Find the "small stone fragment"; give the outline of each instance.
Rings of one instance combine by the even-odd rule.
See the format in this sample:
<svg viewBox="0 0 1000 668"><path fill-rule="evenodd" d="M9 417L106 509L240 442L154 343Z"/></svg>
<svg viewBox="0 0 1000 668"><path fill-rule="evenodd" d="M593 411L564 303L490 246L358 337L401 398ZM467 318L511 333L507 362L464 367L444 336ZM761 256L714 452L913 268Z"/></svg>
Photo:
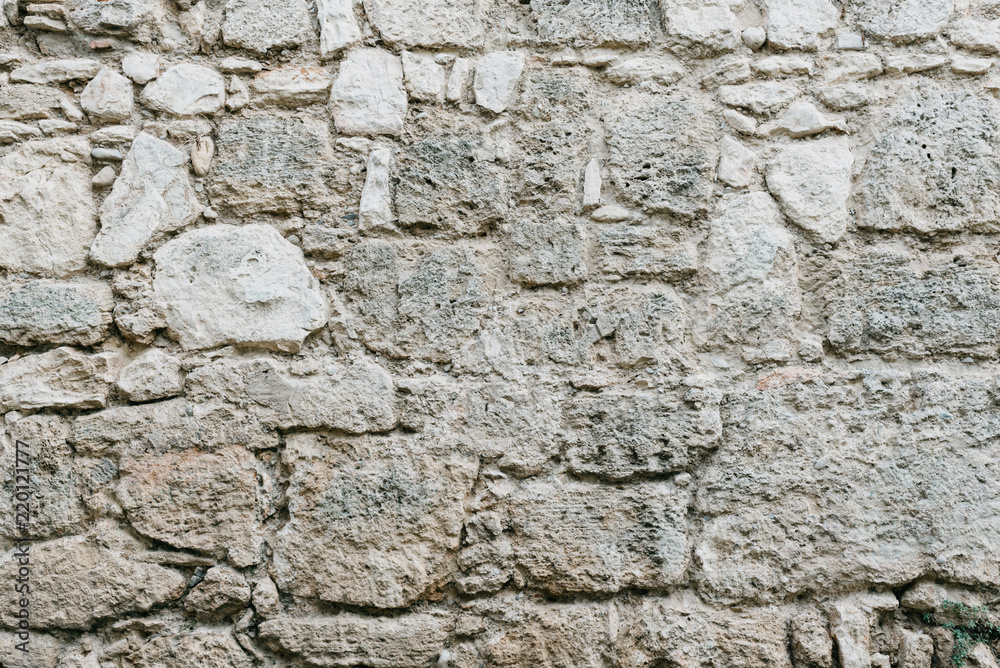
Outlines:
<svg viewBox="0 0 1000 668"><path fill-rule="evenodd" d="M721 102L727 106L747 109L757 114L771 113L787 106L800 94L797 87L785 82L760 82L737 85L728 85L719 87L719 97Z"/></svg>
<svg viewBox="0 0 1000 668"><path fill-rule="evenodd" d="M431 56L414 54L406 50L402 55L402 62L405 79L405 85L411 99L419 101L432 102L441 102L444 96L446 84L444 68L435 62Z"/></svg>
<svg viewBox="0 0 1000 668"><path fill-rule="evenodd" d="M222 76L210 68L188 63L182 63L169 68L157 79L145 87L142 94L142 100L145 105L153 110L167 112L177 116L188 116L200 114L212 114L222 108L225 100L225 85Z"/></svg>
<svg viewBox="0 0 1000 668"><path fill-rule="evenodd" d="M134 107L134 99L131 80L104 66L98 73L85 87L80 98L81 108L94 120L102 122L112 122L124 120L131 117Z"/></svg>
<svg viewBox="0 0 1000 668"><path fill-rule="evenodd" d="M244 576L237 571L224 565L217 565L208 569L202 581L189 592L184 602L185 609L193 613L199 622L217 622L230 619L249 605L251 598L251 590Z"/></svg>
<svg viewBox="0 0 1000 668"><path fill-rule="evenodd" d="M47 135L68 134L73 134L79 129L78 125L74 123L57 119L43 119L38 121L39 126L43 133Z"/></svg>
<svg viewBox="0 0 1000 668"><path fill-rule="evenodd" d="M752 50L755 51L761 48L766 40L766 32L764 28L759 26L753 26L743 30L741 37L745 45Z"/></svg>
<svg viewBox="0 0 1000 668"><path fill-rule="evenodd" d="M524 54L512 52L493 52L479 59L475 68L474 91L477 104L497 114L503 111L515 100L518 85L524 66Z"/></svg>
<svg viewBox="0 0 1000 668"><path fill-rule="evenodd" d="M237 111L250 104L250 95L249 90L240 78L234 75L230 79L227 89L228 95L226 99L226 107L231 111Z"/></svg>
<svg viewBox="0 0 1000 668"><path fill-rule="evenodd" d="M951 61L951 69L955 74L974 75L979 75L984 74L992 67L993 61L990 59L965 57L967 56L955 55Z"/></svg>
<svg viewBox="0 0 1000 668"><path fill-rule="evenodd" d="M106 188L113 185L117 176L114 168L109 165L106 165L93 177L92 182L93 186L97 188Z"/></svg>
<svg viewBox="0 0 1000 668"><path fill-rule="evenodd" d="M473 71L473 64L471 60L466 58L457 58L454 63L448 81L446 95L446 99L450 102L460 102L469 84Z"/></svg>
<svg viewBox="0 0 1000 668"><path fill-rule="evenodd" d="M192 169L196 176L203 177L207 175L210 169L215 149L213 140L207 136L203 136L198 138L191 150L191 159Z"/></svg>
<svg viewBox="0 0 1000 668"><path fill-rule="evenodd" d="M914 55L888 56L885 60L885 72L890 75L909 74L932 70L942 67L948 63L948 58L940 54L912 54Z"/></svg>
<svg viewBox="0 0 1000 668"><path fill-rule="evenodd" d="M341 64L339 75L332 88L330 103L337 130L347 135L396 135L401 132L407 104L407 97L403 85L403 73L400 59L387 52L371 48L352 50Z"/></svg>
<svg viewBox="0 0 1000 668"><path fill-rule="evenodd" d="M604 71L605 76L612 82L621 85L637 85L645 81L651 81L665 85L669 85L680 79L685 74L685 68L680 62L672 59L638 57L624 60L609 67Z"/></svg>
<svg viewBox="0 0 1000 668"><path fill-rule="evenodd" d="M301 250L287 241L271 226L253 224L240 227L219 224L187 232L165 244L154 254L157 270L154 282L154 299L166 317L170 333L187 350L234 344L296 352L307 334L325 324L327 317L325 298L316 281L305 265Z"/></svg>
<svg viewBox="0 0 1000 668"><path fill-rule="evenodd" d="M222 72L230 74L256 74L262 71L263 65L258 61L236 56L232 56L224 59L219 63L219 67Z"/></svg>
<svg viewBox="0 0 1000 668"><path fill-rule="evenodd" d="M101 68L101 64L95 60L85 59L68 59L64 60L49 60L17 68L10 73L10 81L15 82L24 82L42 84L63 83L74 80L88 80L95 76Z"/></svg>
<svg viewBox="0 0 1000 668"><path fill-rule="evenodd" d="M319 68L311 67L288 66L258 74L251 82L253 88L259 102L293 108L321 102L327 99L331 83L325 71Z"/></svg>
<svg viewBox="0 0 1000 668"><path fill-rule="evenodd" d="M840 132L846 132L847 128L845 120L841 118L830 117L823 114L812 104L806 101L799 101L794 103L774 122L760 126L758 133L762 136L783 134L796 138L808 136L830 130L836 130Z"/></svg>
<svg viewBox="0 0 1000 668"><path fill-rule="evenodd" d="M758 158L756 154L740 142L727 136L722 139L720 146L720 161L717 175L718 180L730 186L740 188L749 186L751 182L753 173L758 163Z"/></svg>
<svg viewBox="0 0 1000 668"><path fill-rule="evenodd" d="M94 161L106 161L121 162L125 157L118 149L102 147L97 147L91 150L90 155Z"/></svg>
<svg viewBox="0 0 1000 668"><path fill-rule="evenodd" d="M225 18L221 28L223 41L227 46L246 49L262 54L266 53L270 50L294 47L301 45L313 31L309 8L305 0L288 0L279 4L266 0L229 0L225 7Z"/></svg>
<svg viewBox="0 0 1000 668"><path fill-rule="evenodd" d="M767 185L780 201L784 212L795 224L813 233L821 240L828 243L837 242L846 231L848 219L847 202L850 192L851 174L853 159L848 143L840 138L828 138L809 142L792 144L782 148L768 166Z"/></svg>
<svg viewBox="0 0 1000 668"><path fill-rule="evenodd" d="M773 78L782 76L811 75L813 71L813 66L812 62L803 58L792 56L772 56L751 63L751 69L756 73Z"/></svg>
<svg viewBox="0 0 1000 668"><path fill-rule="evenodd" d="M151 401L178 395L183 391L179 359L154 348L145 352L121 370L117 383L118 387L130 401L137 402Z"/></svg>
<svg viewBox="0 0 1000 668"><path fill-rule="evenodd" d="M25 282L15 282L0 286L0 341L11 345L29 346L43 343L93 345L108 337L114 303L110 288L107 284L91 280L68 282L44 280L32 280Z"/></svg>
<svg viewBox="0 0 1000 668"><path fill-rule="evenodd" d="M317 14L320 26L320 52L323 59L333 57L345 48L352 46L361 40L361 31L354 12L352 0L317 0Z"/></svg>
<svg viewBox="0 0 1000 668"><path fill-rule="evenodd" d="M124 57L122 61L122 69L126 76L138 85L144 85L158 76L160 67L160 60L158 55L144 52L131 52Z"/></svg>
<svg viewBox="0 0 1000 668"><path fill-rule="evenodd" d="M390 187L390 173L392 161L392 155L390 149L380 147L373 150L369 155L365 181L361 196L359 211L359 224L361 230L395 230L394 222L395 218L392 209L392 195Z"/></svg>
<svg viewBox="0 0 1000 668"><path fill-rule="evenodd" d="M23 23L26 27L39 30L54 32L64 32L68 29L65 22L61 20L51 18L46 16L33 15L29 15L24 18Z"/></svg>
<svg viewBox="0 0 1000 668"><path fill-rule="evenodd" d="M598 207L601 203L601 183L600 164L597 159L591 159L588 163L584 174L583 203L584 208L591 208Z"/></svg>
<svg viewBox="0 0 1000 668"><path fill-rule="evenodd" d="M93 143L100 144L116 144L130 142L135 138L137 131L136 127L124 125L114 125L100 128L91 133L90 138Z"/></svg>

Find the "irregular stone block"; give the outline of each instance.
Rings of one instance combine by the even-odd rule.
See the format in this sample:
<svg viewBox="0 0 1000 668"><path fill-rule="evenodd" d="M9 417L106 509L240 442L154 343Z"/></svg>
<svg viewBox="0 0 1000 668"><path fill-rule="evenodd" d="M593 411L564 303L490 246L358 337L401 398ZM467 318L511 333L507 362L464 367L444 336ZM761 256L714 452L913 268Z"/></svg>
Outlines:
<svg viewBox="0 0 1000 668"><path fill-rule="evenodd" d="M871 587L896 587L926 574L946 572L951 582L997 582L1000 570L982 555L996 553L1000 534L988 505L999 496L985 472L997 455L998 418L993 377L963 377L929 369L906 372L856 370L819 377L804 375L783 385L743 390L731 396L723 411L724 432L720 447L702 474L695 502L696 513L705 515L705 531L697 546L699 592L713 602L782 600L807 591L848 591Z"/></svg>
<svg viewBox="0 0 1000 668"><path fill-rule="evenodd" d="M995 295L996 272L971 261L933 263L918 271L910 267L916 258L907 254L877 248L842 261L838 277L826 286L824 311L827 315L827 337L833 349L846 354L866 352L879 354L898 352L915 357L946 354L993 357L1000 342L997 326L1000 321L1000 299Z"/></svg>
<svg viewBox="0 0 1000 668"><path fill-rule="evenodd" d="M812 668L833 668L833 640L827 627L826 621L814 610L808 610L801 614L793 616L790 621L791 654L795 666L804 666Z"/></svg>
<svg viewBox="0 0 1000 668"><path fill-rule="evenodd" d="M737 19L728 3L715 1L703 2L687 0L660 0L660 4L664 25L668 40L701 56L709 56L733 50L740 44L741 34L737 27Z"/></svg>
<svg viewBox="0 0 1000 668"><path fill-rule="evenodd" d="M325 324L327 317L326 299L316 280L305 266L301 250L282 238L273 227L255 224L238 227L221 224L191 231L163 245L154 255L157 271L153 284L155 302L165 315L170 333L188 350L234 344L297 352L306 335Z"/></svg>
<svg viewBox="0 0 1000 668"><path fill-rule="evenodd" d="M795 138L799 138L821 133L828 130L836 130L840 132L847 132L846 122L843 118L827 116L819 111L813 104L803 101L794 102L776 121L761 126L757 132L761 135L779 135L783 134Z"/></svg>
<svg viewBox="0 0 1000 668"><path fill-rule="evenodd" d="M125 614L145 612L156 606L178 598L183 594L187 580L183 573L157 565L139 562L134 558L141 548L136 540L118 528L102 527L89 534L57 539L31 545L30 558L32 572L45 574L45 585L31 588L31 627L38 629L59 629L86 630L103 620ZM0 564L0 575L9 582L15 582L19 565L13 550L6 552ZM16 627L17 623L9 606L4 608L2 620L5 626Z"/></svg>
<svg viewBox="0 0 1000 668"><path fill-rule="evenodd" d="M233 446L208 453L192 449L160 455L153 454L123 461L117 496L133 528L139 533L179 548L195 550L220 558L224 556L236 567L244 567L261 562L264 541L262 523L270 505L270 478L247 450L240 446Z"/></svg>
<svg viewBox="0 0 1000 668"><path fill-rule="evenodd" d="M295 618L280 617L262 622L259 627L261 640L272 648L300 656L313 665L348 668L361 664L375 668L409 668L413 666L428 665L437 659L446 643L454 619L440 614L418 613L389 618L376 618L350 614L341 614L334 617Z"/></svg>
<svg viewBox="0 0 1000 668"><path fill-rule="evenodd" d="M948 22L954 9L953 0L877 0L851 5L851 12L866 34L877 38L886 39L897 44L932 38L937 35Z"/></svg>
<svg viewBox="0 0 1000 668"><path fill-rule="evenodd" d="M140 0L117 0L110 2L103 0L67 0L64 4L69 25L73 29L81 32L99 35L110 35L134 37L143 42L149 43L153 39L152 29L159 16L157 5Z"/></svg>
<svg viewBox="0 0 1000 668"><path fill-rule="evenodd" d="M743 84L719 86L719 97L722 104L732 107L745 108L757 114L771 113L788 106L799 94L799 89L792 84L781 82L756 82ZM747 121L740 119L738 130L749 134L753 130L746 127Z"/></svg>
<svg viewBox="0 0 1000 668"><path fill-rule="evenodd" d="M478 0L365 0L364 4L366 15L383 40L388 44L405 48L419 47L472 49L482 46L484 35Z"/></svg>
<svg viewBox="0 0 1000 668"><path fill-rule="evenodd" d="M392 165L392 154L389 149L380 147L372 150L368 157L365 182L361 195L358 215L360 230L384 230L391 231L395 229L394 221L395 217L392 206L392 192L390 182L390 173Z"/></svg>
<svg viewBox="0 0 1000 668"><path fill-rule="evenodd" d="M178 116L191 116L199 114L213 114L221 109L225 101L225 83L221 75L214 70L203 66L186 63L182 63L168 68L161 76L144 88L141 98L144 105L153 110L166 112Z"/></svg>
<svg viewBox="0 0 1000 668"><path fill-rule="evenodd" d="M768 42L777 49L798 49L813 50L817 48L819 38L831 34L838 24L840 13L829 0L767 0L765 4L767 13L767 32Z"/></svg>
<svg viewBox="0 0 1000 668"><path fill-rule="evenodd" d="M479 59L476 64L473 88L477 104L496 113L500 113L513 103L516 97L518 84L524 67L524 55L513 52L493 52Z"/></svg>
<svg viewBox="0 0 1000 668"><path fill-rule="evenodd" d="M108 337L114 303L110 286L96 281L61 282L46 280L34 280L25 282L15 282L0 286L0 341L14 345L27 346L42 343L93 345Z"/></svg>
<svg viewBox="0 0 1000 668"><path fill-rule="evenodd" d="M144 85L159 75L160 69L160 59L158 55L152 53L136 52L131 52L122 58L122 69L125 75L139 85Z"/></svg>
<svg viewBox="0 0 1000 668"><path fill-rule="evenodd" d="M902 629L901 634L901 641L899 646L898 661L899 668L931 668L934 652L934 643L931 636L919 632Z"/></svg>
<svg viewBox="0 0 1000 668"><path fill-rule="evenodd" d="M795 143L784 146L768 165L767 186L779 200L785 214L798 226L812 233L822 242L831 243L838 241L846 232L848 217L847 201L850 195L851 176L853 157L846 140L839 138L826 138L810 142Z"/></svg>
<svg viewBox="0 0 1000 668"><path fill-rule="evenodd" d="M405 51L402 55L402 62L404 73L406 90L412 100L431 102L439 102L443 101L446 85L444 68L435 62L432 57Z"/></svg>
<svg viewBox="0 0 1000 668"><path fill-rule="evenodd" d="M129 663L136 668L204 668L216 666L230 668L251 668L255 663L230 634L214 630L198 629L196 630L164 635L156 634L127 654Z"/></svg>
<svg viewBox="0 0 1000 668"><path fill-rule="evenodd" d="M320 47L321 57L325 59L335 55L345 48L353 45L361 40L361 32L353 7L353 0L320 0L317 4L317 15L320 26Z"/></svg>
<svg viewBox="0 0 1000 668"><path fill-rule="evenodd" d="M32 84L10 84L0 89L0 119L14 119L19 120L52 118L61 105L61 96L59 91L54 87Z"/></svg>
<svg viewBox="0 0 1000 668"><path fill-rule="evenodd" d="M134 98L131 80L104 66L86 86L81 94L80 101L81 106L91 119L103 122L113 122L120 121L130 118L134 109Z"/></svg>
<svg viewBox="0 0 1000 668"><path fill-rule="evenodd" d="M658 226L638 226L627 224L600 227L596 237L597 254L596 259L597 267L607 275L629 277L655 276L667 281L677 281L696 272L698 268L698 256L696 247L682 238L678 241L672 233Z"/></svg>
<svg viewBox="0 0 1000 668"><path fill-rule="evenodd" d="M88 80L96 76L102 66L98 61L87 59L59 59L43 61L14 69L10 74L10 81L42 84L63 83L75 80Z"/></svg>
<svg viewBox="0 0 1000 668"><path fill-rule="evenodd" d="M730 186L740 188L750 186L752 175L758 164L758 156L754 152L732 137L725 136L720 143L720 161L718 171L718 180Z"/></svg>
<svg viewBox="0 0 1000 668"><path fill-rule="evenodd" d="M608 113L605 118L610 159L608 163L612 181L620 198L629 204L683 217L694 216L706 210L712 187L712 173L718 160L718 149L713 122L709 122L710 115L699 96L694 92L675 89L665 95L655 97L640 93L623 94L614 113Z"/></svg>
<svg viewBox="0 0 1000 668"><path fill-rule="evenodd" d="M218 136L218 155L210 178L209 191L215 204L244 215L265 212L283 213L298 212L304 206L323 208L328 205L329 195L327 169L333 157L327 124L308 119L263 116L232 118L221 123Z"/></svg>
<svg viewBox="0 0 1000 668"><path fill-rule="evenodd" d="M190 591L184 602L185 609L193 614L201 622L214 622L223 621L242 611L251 604L251 589L244 576L237 571L224 565L218 565L209 568L202 581Z"/></svg>
<svg viewBox="0 0 1000 668"><path fill-rule="evenodd" d="M225 19L222 24L222 39L227 46L246 49L262 54L272 49L289 48L299 46L312 36L313 30L308 4L305 0L292 0L278 4L267 0L228 0L225 9Z"/></svg>
<svg viewBox="0 0 1000 668"><path fill-rule="evenodd" d="M291 472L289 498L290 521L279 531L274 563L278 590L326 601L381 608L406 607L430 591L441 588L449 579L452 552L458 549L464 517L464 505L479 472L477 459L436 449L420 441L395 437L366 437L350 439L303 434L289 437L282 462Z"/></svg>
<svg viewBox="0 0 1000 668"><path fill-rule="evenodd" d="M703 402L704 397L689 396L690 401L677 397L637 393L633 395L611 394L580 398L566 407L565 419L570 428L564 448L569 471L584 475L594 475L604 480L622 481L687 470L695 458L717 446L722 430L717 396Z"/></svg>
<svg viewBox="0 0 1000 668"><path fill-rule="evenodd" d="M122 369L117 382L118 387L129 400L136 402L150 401L178 395L184 390L180 374L180 363L178 359L155 348L148 350Z"/></svg>
<svg viewBox="0 0 1000 668"><path fill-rule="evenodd" d="M407 108L407 97L403 85L403 72L400 58L378 49L364 48L350 52L342 63L330 97L330 106L338 132L350 135L397 135L402 131L404 114Z"/></svg>
<svg viewBox="0 0 1000 668"><path fill-rule="evenodd" d="M539 222L522 221L514 226L510 236L508 253L511 280L528 286L574 284L583 280L586 275L585 250L585 233L582 225L566 221Z"/></svg>
<svg viewBox="0 0 1000 668"><path fill-rule="evenodd" d="M91 173L88 167L90 147L85 140L77 138L61 138L28 143L0 159L0 217L5 222L0 227L0 267L16 272L28 272L64 276L85 267L87 249L97 230L95 205L90 184Z"/></svg>
<svg viewBox="0 0 1000 668"><path fill-rule="evenodd" d="M884 230L912 229L919 232L972 230L979 232L993 232L1000 228L1000 193L991 185L1000 181L1000 127L997 120L1000 109L996 100L963 92L951 92L921 86L912 90L888 111L888 127L875 142L860 179L864 207L860 208L859 225Z"/></svg>
<svg viewBox="0 0 1000 668"><path fill-rule="evenodd" d="M26 356L0 366L0 411L45 408L103 408L106 404L110 382L117 371L112 353L103 353L87 356L69 347L61 347L50 351Z"/></svg>
<svg viewBox="0 0 1000 668"><path fill-rule="evenodd" d="M325 71L314 67L283 67L258 74L251 82L258 102L293 108L326 101L331 83Z"/></svg>
<svg viewBox="0 0 1000 668"><path fill-rule="evenodd" d="M572 4L561 3L553 0L532 0L530 4L532 13L536 20L536 28L539 41L546 44L571 44L579 46L612 47L640 46L649 43L651 32L651 22L649 4L642 0L627 0L610 4L586 0Z"/></svg>
<svg viewBox="0 0 1000 668"><path fill-rule="evenodd" d="M146 133L140 133L133 142L110 194L101 205L101 228L91 247L90 256L94 261L107 266L123 266L135 262L144 246L157 235L179 229L193 222L203 210L189 181L186 155L169 144Z"/></svg>

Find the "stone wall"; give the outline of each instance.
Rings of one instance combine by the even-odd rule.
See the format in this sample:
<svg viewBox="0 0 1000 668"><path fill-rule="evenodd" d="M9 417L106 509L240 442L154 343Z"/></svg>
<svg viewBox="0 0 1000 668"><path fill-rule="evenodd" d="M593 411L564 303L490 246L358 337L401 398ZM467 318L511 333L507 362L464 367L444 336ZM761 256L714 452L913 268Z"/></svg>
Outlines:
<svg viewBox="0 0 1000 668"><path fill-rule="evenodd" d="M1000 602L1000 80L991 69L1000 50L1000 2L991 0L0 0L0 463L0 665L12 668L226 668L323 666L497 668L944 668L954 651L944 601L993 606ZM17 543L31 539L30 654L15 650ZM32 518L25 532L14 526L16 440L31 451ZM977 646L969 664L997 668L988 646Z"/></svg>

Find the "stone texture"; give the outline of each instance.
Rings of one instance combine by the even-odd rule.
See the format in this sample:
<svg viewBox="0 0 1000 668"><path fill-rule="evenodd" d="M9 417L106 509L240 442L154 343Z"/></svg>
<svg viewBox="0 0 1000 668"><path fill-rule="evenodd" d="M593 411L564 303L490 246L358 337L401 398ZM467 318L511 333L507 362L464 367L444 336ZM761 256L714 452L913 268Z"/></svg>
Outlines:
<svg viewBox="0 0 1000 668"><path fill-rule="evenodd" d="M780 49L802 49L809 50L817 48L820 37L831 34L838 24L839 12L829 0L767 0L766 7L768 20L767 29L768 42L774 47Z"/></svg>
<svg viewBox="0 0 1000 668"><path fill-rule="evenodd" d="M897 43L906 43L931 38L938 34L947 23L954 10L953 0L904 0L900 2L876 2L858 3L852 8L859 25L870 35Z"/></svg>
<svg viewBox="0 0 1000 668"><path fill-rule="evenodd" d="M89 80L98 74L101 67L100 63L94 60L86 59L59 59L39 62L14 69L10 74L11 82L23 82L41 84L62 83L75 80Z"/></svg>
<svg viewBox="0 0 1000 668"><path fill-rule="evenodd" d="M132 115L134 108L134 99L131 81L125 77L104 66L98 73L87 85L81 94L80 103L83 110L94 120L102 122L114 122L128 119Z"/></svg>
<svg viewBox="0 0 1000 668"><path fill-rule="evenodd" d="M339 74L331 89L330 106L338 132L350 135L397 135L402 131L403 119L407 106L407 99L403 84L403 70L399 58L381 50L365 48L351 51L341 66Z"/></svg>
<svg viewBox="0 0 1000 668"><path fill-rule="evenodd" d="M100 408L106 405L110 382L117 371L116 361L111 353L86 355L65 346L49 351L23 357L0 366L0 410L12 410L46 408Z"/></svg>
<svg viewBox="0 0 1000 668"><path fill-rule="evenodd" d="M630 0L609 4L587 0L574 3L563 3L551 0L531 0L530 5L539 41L548 44L570 44L600 47L639 46L649 42L651 34L651 17L648 4L640 0Z"/></svg>
<svg viewBox="0 0 1000 668"><path fill-rule="evenodd" d="M352 0L321 0L317 5L317 14L320 26L320 50L323 58L334 56L345 48L356 44L361 39L361 31L354 12Z"/></svg>
<svg viewBox="0 0 1000 668"><path fill-rule="evenodd" d="M92 345L109 337L114 303L110 287L103 283L92 281L65 281L35 280L33 281L8 283L0 287L0 342L16 345L27 346L45 343L60 344Z"/></svg>
<svg viewBox="0 0 1000 668"><path fill-rule="evenodd" d="M259 74L251 81L256 99L259 103L283 106L292 108L325 101L329 95L330 81L326 73L321 68L291 67L284 67Z"/></svg>
<svg viewBox="0 0 1000 668"><path fill-rule="evenodd" d="M278 590L332 602L379 608L402 608L447 583L452 555L459 546L466 497L471 493L479 464L472 458L435 450L427 444L397 437L366 437L347 439L303 434L288 440L282 461L291 472L288 494L290 520L279 533L274 562ZM309 555L330 553L329 559L315 560Z"/></svg>
<svg viewBox="0 0 1000 668"><path fill-rule="evenodd" d="M692 2L688 0L665 0L660 3L665 29L670 40L682 48L691 49L695 53L701 55L714 55L722 52L734 50L741 39L741 35L737 29L737 20L728 2Z"/></svg>
<svg viewBox="0 0 1000 668"><path fill-rule="evenodd" d="M158 271L153 283L155 302L165 315L169 331L186 350L236 344L280 350L297 350L306 336L326 322L326 300L303 262L301 251L283 239L273 228L257 225L238 227L220 224L186 233L162 246L154 255Z"/></svg>
<svg viewBox="0 0 1000 668"><path fill-rule="evenodd" d="M471 49L483 44L484 33L478 0L365 0L364 5L366 14L381 38L388 44L408 48L414 47Z"/></svg>
<svg viewBox="0 0 1000 668"><path fill-rule="evenodd" d="M198 668L208 666L223 666L235 668L249 668L254 665L253 661L230 634L224 632L211 630L197 630L167 635L156 635L128 654L129 662L137 668L166 668L167 666L179 668Z"/></svg>
<svg viewBox="0 0 1000 668"><path fill-rule="evenodd" d="M564 221L543 222L523 221L515 225L511 233L509 254L510 276L513 281L529 286L579 283L586 275L584 230L582 226Z"/></svg>
<svg viewBox="0 0 1000 668"><path fill-rule="evenodd" d="M303 44L311 35L313 31L308 5L304 0L292 0L285 4L279 5L263 0L229 0L225 6L225 19L222 24L222 39L227 46L247 49L262 54L272 49L295 47Z"/></svg>
<svg viewBox="0 0 1000 668"><path fill-rule="evenodd" d="M85 140L78 138L60 138L27 143L0 159L0 250L0 267L10 270L64 276L84 268L88 246L97 230L95 206L90 186L89 159L90 147Z"/></svg>
<svg viewBox="0 0 1000 668"><path fill-rule="evenodd" d="M107 266L121 266L133 263L147 243L159 235L179 229L193 222L202 211L188 177L186 155L171 145L146 133L140 133L133 142L110 194L101 205L101 229L91 246L90 257L94 261Z"/></svg>
<svg viewBox="0 0 1000 668"><path fill-rule="evenodd" d="M150 401L175 396L182 393L183 387L179 360L157 349L149 349L122 369L117 382L118 389L130 400L136 402Z"/></svg>
<svg viewBox="0 0 1000 668"><path fill-rule="evenodd" d="M223 78L214 70L203 66L186 63L182 63L168 68L161 76L144 88L141 101L149 108L179 116L190 116L200 114L211 114L221 109L225 101L225 86Z"/></svg>
<svg viewBox="0 0 1000 668"><path fill-rule="evenodd" d="M504 111L514 100L517 90L517 86L524 67L524 56L514 52L495 52L487 55L477 61L475 68L475 76L473 88L477 104L496 113Z"/></svg>

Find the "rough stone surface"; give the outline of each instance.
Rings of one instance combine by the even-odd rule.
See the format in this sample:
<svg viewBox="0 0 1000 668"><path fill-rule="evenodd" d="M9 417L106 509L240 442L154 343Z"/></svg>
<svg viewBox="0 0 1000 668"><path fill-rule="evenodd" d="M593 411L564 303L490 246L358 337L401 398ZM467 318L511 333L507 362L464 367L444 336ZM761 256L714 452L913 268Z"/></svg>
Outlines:
<svg viewBox="0 0 1000 668"><path fill-rule="evenodd" d="M809 142L791 144L781 150L768 167L767 186L780 202L785 213L795 224L812 233L822 242L834 242L840 239L846 231L848 220L847 202L849 197L853 158L848 145L845 141L833 137Z"/></svg>
<svg viewBox="0 0 1000 668"><path fill-rule="evenodd" d="M225 17L221 29L223 42L228 46L246 49L262 54L271 49L294 47L301 45L313 32L309 9L305 0L292 0L281 5L264 0L229 0L225 6Z"/></svg>
<svg viewBox="0 0 1000 668"><path fill-rule="evenodd" d="M377 49L359 49L349 53L332 88L330 106L338 132L350 135L399 135L403 126L403 119L407 106L407 97L403 85L403 70L399 58Z"/></svg>
<svg viewBox="0 0 1000 668"><path fill-rule="evenodd" d="M416 47L439 48L474 48L483 44L484 34L479 0L365 0L364 7L374 28L386 43L408 48Z"/></svg>
<svg viewBox="0 0 1000 668"><path fill-rule="evenodd" d="M121 370L117 383L118 387L129 400L136 402L150 401L178 395L183 391L180 363L177 359L157 349L150 349Z"/></svg>
<svg viewBox="0 0 1000 668"><path fill-rule="evenodd" d="M0 410L34 409L50 407L59 408L98 408L106 406L110 378L117 369L116 363L108 352L89 356L67 347L61 347L50 351L31 355L10 361L0 367Z"/></svg>
<svg viewBox="0 0 1000 668"><path fill-rule="evenodd" d="M15 282L0 286L0 341L15 345L28 346L44 343L61 344L92 345L107 338L112 318L113 301L111 289L107 284L95 281L65 281L36 280L24 282Z"/></svg>
<svg viewBox="0 0 1000 668"><path fill-rule="evenodd" d="M127 119L132 115L134 108L134 99L131 80L105 67L87 84L81 95L80 104L83 110L94 120L102 122L114 122Z"/></svg>
<svg viewBox="0 0 1000 668"><path fill-rule="evenodd" d="M158 78L143 89L142 98L145 105L154 110L166 112L178 116L190 116L200 114L211 114L222 108L225 100L225 85L222 76L212 69L203 66L186 63L182 63L169 68Z"/></svg>

